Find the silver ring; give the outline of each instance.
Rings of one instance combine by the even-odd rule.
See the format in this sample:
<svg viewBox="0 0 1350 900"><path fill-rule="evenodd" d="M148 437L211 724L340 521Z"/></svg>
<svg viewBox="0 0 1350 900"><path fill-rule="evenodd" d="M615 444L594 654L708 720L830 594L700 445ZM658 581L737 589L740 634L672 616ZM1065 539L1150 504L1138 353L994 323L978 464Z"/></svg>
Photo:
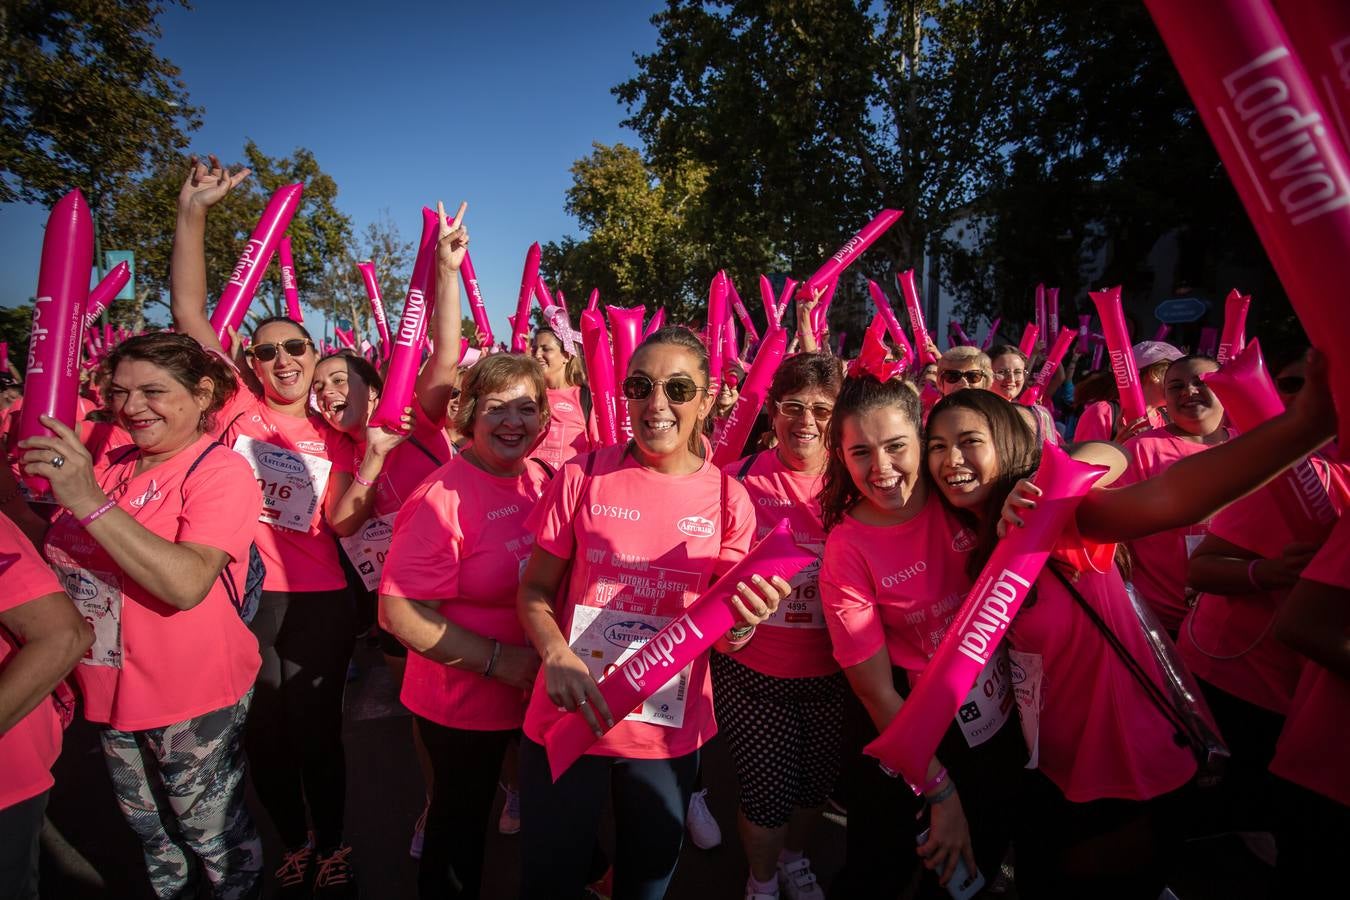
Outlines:
<svg viewBox="0 0 1350 900"><path fill-rule="evenodd" d="M577 701L577 708L579 709L584 706L588 703L588 698L583 698Z"/></svg>
<svg viewBox="0 0 1350 900"><path fill-rule="evenodd" d="M51 459L50 464L55 468L59 468L63 467L66 461L64 457L58 454Z"/></svg>

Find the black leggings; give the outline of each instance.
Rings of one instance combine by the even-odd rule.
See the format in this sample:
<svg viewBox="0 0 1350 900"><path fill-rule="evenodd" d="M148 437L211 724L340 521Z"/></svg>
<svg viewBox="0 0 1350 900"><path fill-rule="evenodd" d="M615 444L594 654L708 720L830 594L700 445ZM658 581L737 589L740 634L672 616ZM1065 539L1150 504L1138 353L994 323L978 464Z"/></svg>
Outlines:
<svg viewBox="0 0 1350 900"><path fill-rule="evenodd" d="M294 593L263 591L259 611L250 626L259 642L262 660L246 731L246 747L255 788L288 850L307 843L306 802L320 852L328 852L342 843L346 782L345 755L342 742L342 709L347 669L355 643L353 599L348 590Z"/></svg>
<svg viewBox="0 0 1350 900"><path fill-rule="evenodd" d="M519 734L519 730L477 731L447 727L418 716L420 732L430 757L434 774L433 789L424 832L424 845L418 873L419 896L425 900L440 900L447 897L477 898L480 894L486 832L503 757L511 738Z"/></svg>

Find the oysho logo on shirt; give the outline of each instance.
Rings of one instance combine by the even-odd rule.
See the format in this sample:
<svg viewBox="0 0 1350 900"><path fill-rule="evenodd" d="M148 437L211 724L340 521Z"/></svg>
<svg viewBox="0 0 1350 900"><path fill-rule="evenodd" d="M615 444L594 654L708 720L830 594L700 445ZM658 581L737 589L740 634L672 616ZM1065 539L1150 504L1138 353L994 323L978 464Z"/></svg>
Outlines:
<svg viewBox="0 0 1350 900"><path fill-rule="evenodd" d="M758 506L773 508L789 508L794 505L793 501L787 498L769 497L761 497L756 500Z"/></svg>
<svg viewBox="0 0 1350 900"><path fill-rule="evenodd" d="M700 516L689 516L677 521L677 528L686 535L692 537L709 537L713 535L715 530L714 524L708 519Z"/></svg>
<svg viewBox="0 0 1350 900"><path fill-rule="evenodd" d="M500 508L489 511L486 515L486 520L493 521L521 512L519 505L513 504L509 506Z"/></svg>
<svg viewBox="0 0 1350 900"><path fill-rule="evenodd" d="M149 502L161 499L162 495L158 488L153 478L144 492L140 495L132 499L130 503L133 507L140 508Z"/></svg>
<svg viewBox="0 0 1350 900"><path fill-rule="evenodd" d="M300 462L284 452L269 451L260 453L258 457L259 464L271 470L285 474L303 474L306 470Z"/></svg>
<svg viewBox="0 0 1350 900"><path fill-rule="evenodd" d="M927 562L921 560L896 572L882 577L881 585L886 588L894 587L926 572L928 568Z"/></svg>
<svg viewBox="0 0 1350 900"><path fill-rule="evenodd" d="M590 511L593 516L612 518L629 521L639 521L641 517L640 510L607 505L606 504L591 504Z"/></svg>

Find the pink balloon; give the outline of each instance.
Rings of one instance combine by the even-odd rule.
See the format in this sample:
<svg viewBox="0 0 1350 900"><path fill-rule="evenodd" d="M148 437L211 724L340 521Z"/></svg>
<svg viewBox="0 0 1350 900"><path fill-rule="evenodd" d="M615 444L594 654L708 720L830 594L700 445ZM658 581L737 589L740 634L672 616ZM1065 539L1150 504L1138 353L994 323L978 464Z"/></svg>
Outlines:
<svg viewBox="0 0 1350 900"><path fill-rule="evenodd" d="M869 292L880 317L884 320L887 332L891 339L892 343L896 345L900 360L906 363L914 359L914 349L910 344L894 313L889 300L876 282L869 280L868 285Z"/></svg>
<svg viewBox="0 0 1350 900"><path fill-rule="evenodd" d="M984 351L991 349L1001 323L1001 317L996 317L990 325L989 329L984 339L981 344L981 349Z"/></svg>
<svg viewBox="0 0 1350 900"><path fill-rule="evenodd" d="M778 307L771 283L766 276L761 274L758 278L762 304L765 310L767 324L770 328L781 321Z"/></svg>
<svg viewBox="0 0 1350 900"><path fill-rule="evenodd" d="M538 274L536 279L535 294L541 308L546 311L552 307L557 305L542 275Z"/></svg>
<svg viewBox="0 0 1350 900"><path fill-rule="evenodd" d="M736 316L739 320L745 333L753 344L759 342L760 336L747 309L738 294L731 280L727 277L728 296Z"/></svg>
<svg viewBox="0 0 1350 900"><path fill-rule="evenodd" d="M303 186L299 183L281 186L272 196L235 266L212 315L211 325L226 352L230 351L230 340L227 329L239 330L262 277L282 237L299 207Z"/></svg>
<svg viewBox="0 0 1350 900"><path fill-rule="evenodd" d="M298 294L298 289L290 239L288 235L283 235L280 239L278 245L279 261L283 291L286 304L288 317L299 323L303 323L303 313Z"/></svg>
<svg viewBox="0 0 1350 900"><path fill-rule="evenodd" d="M790 304L793 293L797 286L797 282L791 278L786 278L784 284L782 291L778 299L773 324L779 326Z"/></svg>
<svg viewBox="0 0 1350 900"><path fill-rule="evenodd" d="M1101 322L1112 370L1118 390L1122 416L1128 425L1147 415L1147 409L1121 305L1120 286L1088 293L1096 308Z"/></svg>
<svg viewBox="0 0 1350 900"><path fill-rule="evenodd" d="M1234 427L1241 432L1249 431L1284 411L1284 406L1266 367L1258 339L1253 339L1250 344L1233 358L1221 371L1202 375L1203 379L1218 398ZM1278 477L1270 486L1279 498L1277 505L1296 541L1321 544L1340 517L1335 502L1312 462L1305 457Z"/></svg>
<svg viewBox="0 0 1350 900"><path fill-rule="evenodd" d="M1058 335L1060 329L1059 306L1059 287L1051 287L1046 289L1047 315L1047 324L1048 330L1044 333L1048 335L1052 334Z"/></svg>
<svg viewBox="0 0 1350 900"><path fill-rule="evenodd" d="M47 415L74 429L78 405L80 350L83 314L88 296L93 257L93 222L86 201L77 189L64 195L51 210L44 233L36 295L34 299L23 398L16 440L54 435L38 418ZM45 494L49 487L47 479L24 474L23 479L36 494ZM16 445L10 445L11 454L20 452Z"/></svg>
<svg viewBox="0 0 1350 900"><path fill-rule="evenodd" d="M593 288L589 296L586 307L587 310L596 310L598 307L600 297L598 289Z"/></svg>
<svg viewBox="0 0 1350 900"><path fill-rule="evenodd" d="M830 281L838 278L841 272L859 256L902 216L902 210L883 209L856 234L829 258L806 282L808 296L816 289L824 287Z"/></svg>
<svg viewBox="0 0 1350 900"><path fill-rule="evenodd" d="M1227 364L1229 360L1242 350L1245 343L1245 323L1251 300L1250 296L1240 294L1237 290L1233 288L1225 299L1225 319L1217 351L1216 358L1220 366Z"/></svg>
<svg viewBox="0 0 1350 900"><path fill-rule="evenodd" d="M630 360L640 341L639 337L641 333L645 309L641 307L625 308L608 305L606 306L613 345L613 383L619 386L626 377ZM626 402L617 402L616 413L620 435L623 440L631 439L632 431Z"/></svg>
<svg viewBox="0 0 1350 900"><path fill-rule="evenodd" d="M1038 403L1041 399L1047 385L1076 337L1076 331L1066 328L1060 331L1049 351L1045 362L1037 373L1032 383L1018 396L1018 403L1029 406Z"/></svg>
<svg viewBox="0 0 1350 900"><path fill-rule="evenodd" d="M368 425L382 426L389 430L407 433L403 423L403 410L412 403L429 321L434 305L434 294L428 293L434 268L440 222L436 212L424 206L422 233L398 332L394 339L383 392Z"/></svg>
<svg viewBox="0 0 1350 900"><path fill-rule="evenodd" d="M1025 328L1019 344L1019 349L1026 357L1031 358L1034 354L1036 345L1038 341L1039 329L1035 323L1028 323Z"/></svg>
<svg viewBox="0 0 1350 900"><path fill-rule="evenodd" d="M740 361L739 344L734 316L729 309L724 326L722 344L723 374L724 380L728 371Z"/></svg>
<svg viewBox="0 0 1350 900"><path fill-rule="evenodd" d="M1091 315L1079 315L1078 343L1076 349L1077 353L1084 354L1089 353L1089 328L1091 319Z"/></svg>
<svg viewBox="0 0 1350 900"><path fill-rule="evenodd" d="M738 583L758 574L767 579L776 575L788 581L817 558L814 552L802 549L793 541L787 519L782 520L727 573L635 653L599 681L599 689L617 723L670 680L670 673L680 671L712 647L738 620L729 603ZM573 712L556 721L543 738L555 782L598 739L580 712Z"/></svg>
<svg viewBox="0 0 1350 900"><path fill-rule="evenodd" d="M615 388L615 370L604 319L598 310L587 309L582 313L581 324L585 366L587 370L588 383L592 393L594 414L602 443L610 447L619 442L616 412L618 401Z"/></svg>
<svg viewBox="0 0 1350 900"><path fill-rule="evenodd" d="M876 312L864 333L864 344L868 343L874 338L884 343L888 327L885 316L880 312Z"/></svg>
<svg viewBox="0 0 1350 900"><path fill-rule="evenodd" d="M511 352L525 353L528 349L529 315L532 295L536 289L541 255L540 246L536 241L528 249L524 267L515 316L511 320L512 328Z"/></svg>
<svg viewBox="0 0 1350 900"><path fill-rule="evenodd" d="M392 352L390 334L376 274L375 265L373 261L357 262L357 266L361 273L371 307L372 315L376 325L379 339L381 343L381 355L387 355Z"/></svg>
<svg viewBox="0 0 1350 900"><path fill-rule="evenodd" d="M1153 340L1160 342L1166 341L1171 329L1170 324L1162 323L1155 333Z"/></svg>
<svg viewBox="0 0 1350 900"><path fill-rule="evenodd" d="M724 273L720 271L712 279L706 313L706 329L711 377L710 387L715 396L720 387L723 370L723 343L722 338L727 312L727 281Z"/></svg>
<svg viewBox="0 0 1350 900"><path fill-rule="evenodd" d="M93 328L99 318L130 279L130 269L126 261L119 263L107 273L89 294L82 319L83 331Z"/></svg>
<svg viewBox="0 0 1350 900"><path fill-rule="evenodd" d="M466 249L460 268L460 274L469 302L475 327L481 343L489 346L496 342L490 324L490 318L486 310L481 288L469 254Z"/></svg>
<svg viewBox="0 0 1350 900"><path fill-rule="evenodd" d="M969 346L975 343L971 340L958 320L952 319L949 323L949 339L953 345Z"/></svg>
<svg viewBox="0 0 1350 900"><path fill-rule="evenodd" d="M911 329L914 335L914 345L920 364L925 366L939 359L928 347L930 341L917 291L913 268L897 274L897 281L910 318Z"/></svg>
<svg viewBox="0 0 1350 900"><path fill-rule="evenodd" d="M926 781L927 767L955 715L991 658L1045 565L1050 554L1082 499L1107 469L1075 461L1053 444L1045 443L1034 481L1044 492L1035 509L1025 511L1023 528L1012 528L996 546L928 664L895 718L864 750L888 768L900 772L917 795Z"/></svg>
<svg viewBox="0 0 1350 900"><path fill-rule="evenodd" d="M644 340L652 334L659 330L663 327L666 313L664 307L660 307L653 315L644 330L643 337Z"/></svg>
<svg viewBox="0 0 1350 900"><path fill-rule="evenodd" d="M356 349L355 336L355 331L346 331L335 326L334 329L334 335L341 347L349 349Z"/></svg>
<svg viewBox="0 0 1350 900"><path fill-rule="evenodd" d="M1048 322L1047 318L1046 291L1044 283L1038 283L1035 292L1035 322L1038 337L1036 347L1044 347L1044 341L1040 336L1047 335Z"/></svg>
<svg viewBox="0 0 1350 900"><path fill-rule="evenodd" d="M713 450L713 463L720 467L739 458L756 420L764 404L773 377L781 363L787 343L787 331L780 326L773 326L767 334L747 374L739 396L717 437L717 442Z"/></svg>

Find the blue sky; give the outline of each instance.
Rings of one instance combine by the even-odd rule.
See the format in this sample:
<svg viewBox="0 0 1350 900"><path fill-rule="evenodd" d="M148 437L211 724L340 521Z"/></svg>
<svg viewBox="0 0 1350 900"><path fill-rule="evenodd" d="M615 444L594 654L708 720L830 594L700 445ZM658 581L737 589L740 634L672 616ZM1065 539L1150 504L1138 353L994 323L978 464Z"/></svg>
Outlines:
<svg viewBox="0 0 1350 900"><path fill-rule="evenodd" d="M407 240L420 233L420 208L442 198L450 209L467 199L474 259L495 333L507 334L527 246L579 231L562 209L572 162L590 151L592 142L637 144L636 136L618 125L626 113L609 90L636 72L633 54L653 50L658 35L649 18L664 5L656 0L587 0L572 4L502 0L491 3L419 2L335 3L198 0L195 10L169 9L162 17L161 53L179 66L193 104L205 108L203 126L192 137L192 151L238 161L247 137L275 157L306 146L339 185L338 206L353 219L358 233L386 209ZM17 205L0 205L0 305L24 303L35 290L45 210Z"/></svg>

